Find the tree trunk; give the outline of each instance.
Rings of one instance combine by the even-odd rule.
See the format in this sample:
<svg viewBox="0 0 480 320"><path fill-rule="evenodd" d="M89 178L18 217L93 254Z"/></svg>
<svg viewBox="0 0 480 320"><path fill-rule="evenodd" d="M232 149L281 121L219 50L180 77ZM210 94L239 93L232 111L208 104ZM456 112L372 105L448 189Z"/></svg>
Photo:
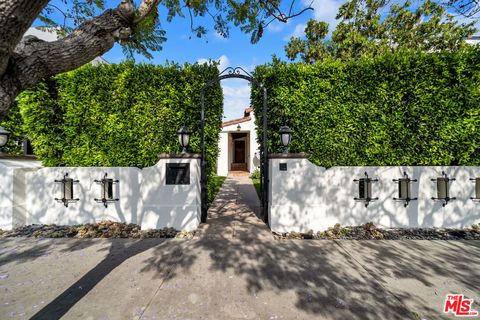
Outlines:
<svg viewBox="0 0 480 320"><path fill-rule="evenodd" d="M107 10L102 14L83 24L66 37L53 42L46 42L32 36L25 37L16 45L13 52L6 50L0 51L0 115L7 113L16 96L23 90L32 86L40 80L64 72L77 68L91 61L95 58L109 51L117 40L122 40L130 36L134 15L134 8L129 1L122 1L118 8ZM3 37L0 30L0 47L5 43L15 42L15 37ZM26 1L20 1L19 5L28 7L28 3L49 1ZM23 35L26 30L23 24L18 32ZM16 23L8 29L17 31L18 27ZM3 29L3 16L0 12L0 23ZM31 25L31 21L26 28ZM6 1L9 3L14 1Z"/></svg>
<svg viewBox="0 0 480 320"><path fill-rule="evenodd" d="M25 33L48 2L48 0L37 0L33 1L29 0L7 1L1 0L0 5L0 75L3 75L7 67L9 58L13 53L15 48L22 38Z"/></svg>

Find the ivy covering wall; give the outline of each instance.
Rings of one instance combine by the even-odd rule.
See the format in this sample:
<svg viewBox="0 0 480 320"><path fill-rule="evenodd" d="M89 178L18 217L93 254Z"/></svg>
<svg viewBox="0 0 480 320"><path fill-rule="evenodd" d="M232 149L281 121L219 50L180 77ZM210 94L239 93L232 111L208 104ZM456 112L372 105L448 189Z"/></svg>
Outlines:
<svg viewBox="0 0 480 320"><path fill-rule="evenodd" d="M71 72L59 75L23 93L18 100L18 111L23 119L22 134L30 138L36 155L48 166L132 166L145 167L154 165L157 161L159 153L177 153L181 151L176 132L184 124L193 129L189 152L200 152L200 132L199 128L200 108L200 96L199 89L209 80L217 76L218 72L216 65L178 65L156 66L144 64L123 63L118 65L86 66ZM220 85L216 84L205 92L207 160L211 169L215 167L218 151L218 140L221 127L223 97ZM6 121L17 118L14 111Z"/></svg>
<svg viewBox="0 0 480 320"><path fill-rule="evenodd" d="M326 167L348 165L480 165L480 47L473 47L456 53L411 53L405 52L349 62L333 61L315 65L289 64L277 61L256 68L255 75L268 89L268 120L269 152L282 152L278 131L282 125L287 125L294 131L290 151L310 153L312 162ZM254 87L252 99L256 114L261 114L262 101L260 92ZM261 135L261 118L257 117L257 124Z"/></svg>

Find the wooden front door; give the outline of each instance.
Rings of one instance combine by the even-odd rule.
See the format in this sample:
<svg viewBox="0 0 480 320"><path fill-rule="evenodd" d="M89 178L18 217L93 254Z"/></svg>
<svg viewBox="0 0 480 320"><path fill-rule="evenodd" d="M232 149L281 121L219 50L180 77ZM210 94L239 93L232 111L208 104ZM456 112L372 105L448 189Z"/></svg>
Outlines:
<svg viewBox="0 0 480 320"><path fill-rule="evenodd" d="M245 141L235 141L234 144L234 163L245 163Z"/></svg>

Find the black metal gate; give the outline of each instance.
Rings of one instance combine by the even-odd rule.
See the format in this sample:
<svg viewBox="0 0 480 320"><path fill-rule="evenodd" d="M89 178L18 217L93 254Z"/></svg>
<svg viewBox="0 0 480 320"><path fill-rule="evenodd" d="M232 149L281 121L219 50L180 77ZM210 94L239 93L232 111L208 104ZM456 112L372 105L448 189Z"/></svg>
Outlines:
<svg viewBox="0 0 480 320"><path fill-rule="evenodd" d="M263 128L262 143L260 147L260 154L261 162L260 166L261 176L261 190L262 214L265 223L269 224L268 217L268 164L267 125L267 90L254 76L240 67L233 68L229 67L224 70L215 78L211 80L201 88L201 172L201 221L206 223L208 207L207 172L207 166L205 144L205 123L204 100L205 90L213 84L222 80L231 78L244 79L259 87L263 94L263 107L262 118Z"/></svg>

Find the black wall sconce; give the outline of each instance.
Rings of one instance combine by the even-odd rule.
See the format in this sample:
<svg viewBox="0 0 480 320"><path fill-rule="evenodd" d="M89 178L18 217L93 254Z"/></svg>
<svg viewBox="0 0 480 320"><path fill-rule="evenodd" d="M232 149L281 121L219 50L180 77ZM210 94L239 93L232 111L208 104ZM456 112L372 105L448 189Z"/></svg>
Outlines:
<svg viewBox="0 0 480 320"><path fill-rule="evenodd" d="M436 182L437 186L437 198L433 197L430 199L435 200L440 200L444 202L442 206L443 206L447 205L450 200L454 200L457 198L455 197L450 197L449 192L450 194L449 185L450 181L454 181L457 179L453 178L448 178L448 177L443 170L442 173L442 177L439 177L435 179L431 179L431 181Z"/></svg>
<svg viewBox="0 0 480 320"><path fill-rule="evenodd" d="M364 201L365 203L365 207L369 207L368 206L371 201L378 200L378 197L374 198L372 198L372 182L376 182L379 180L377 179L373 179L369 178L367 172L365 172L365 174L366 178L356 179L352 180L359 183L359 196L354 198L355 201Z"/></svg>
<svg viewBox="0 0 480 320"><path fill-rule="evenodd" d="M104 178L100 180L95 180L93 181L101 185L101 194L102 198L99 199L95 198L94 200L99 203L103 203L106 209L108 207L108 203L110 202L114 202L119 200L118 198L114 198L113 185L119 182L119 180L115 180L110 178L107 178L107 173L105 173Z"/></svg>
<svg viewBox="0 0 480 320"><path fill-rule="evenodd" d="M74 198L74 192L73 187L74 183L78 183L79 181L68 177L68 173L66 173L63 178L62 180L55 180L56 183L62 183L62 198L55 198L56 201L63 202L64 206L67 207L69 203L75 202L79 200L78 198Z"/></svg>
<svg viewBox="0 0 480 320"><path fill-rule="evenodd" d="M474 201L480 201L480 177L476 177L478 178L471 178L470 181L474 181L475 183L475 197L471 197L470 199Z"/></svg>
<svg viewBox="0 0 480 320"><path fill-rule="evenodd" d="M405 171L403 174L404 177L399 179L394 179L391 181L398 182L398 198L392 198L396 201L405 201L404 206L405 207L407 207L410 201L414 200L418 200L418 198L411 198L411 183L413 182L417 182L417 179L410 179L407 173Z"/></svg>

